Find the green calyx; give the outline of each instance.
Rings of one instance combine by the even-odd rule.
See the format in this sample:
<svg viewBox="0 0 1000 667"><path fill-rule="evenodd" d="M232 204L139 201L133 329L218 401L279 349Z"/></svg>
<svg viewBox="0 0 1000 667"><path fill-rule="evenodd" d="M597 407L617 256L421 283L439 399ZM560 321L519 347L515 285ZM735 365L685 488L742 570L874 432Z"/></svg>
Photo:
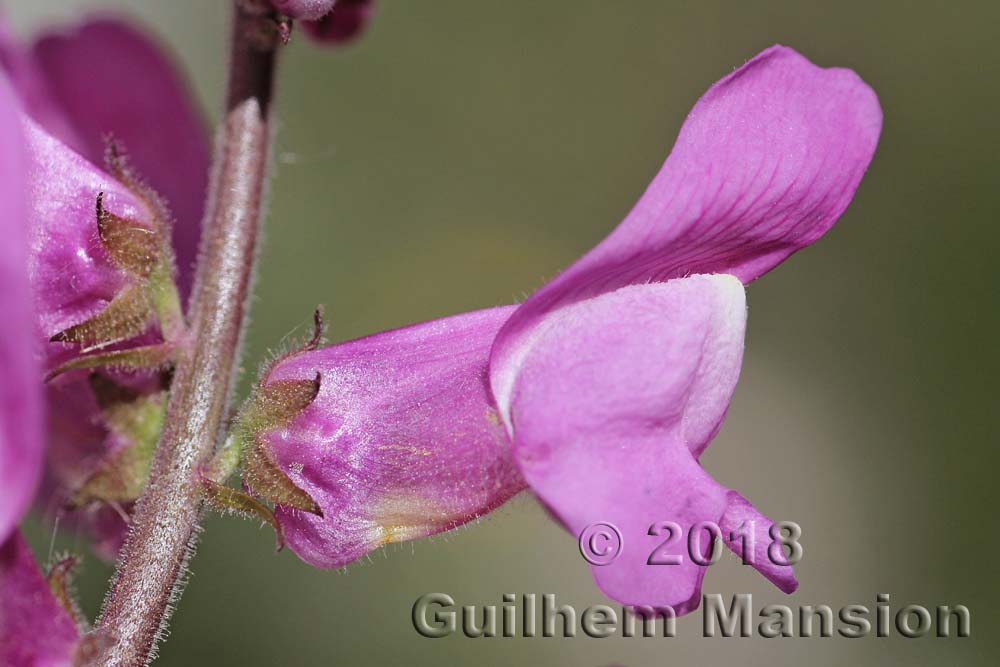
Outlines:
<svg viewBox="0 0 1000 667"><path fill-rule="evenodd" d="M205 472L205 478L220 484L230 477L242 462L244 482L259 496L276 504L282 504L316 514L321 515L319 507L308 494L293 483L274 461L265 440L266 434L273 429L286 425L312 403L320 389L321 379L318 374L313 380L279 380L270 382L258 388L248 400L234 422L230 435Z"/></svg>
<svg viewBox="0 0 1000 667"><path fill-rule="evenodd" d="M261 498L277 505L283 505L322 516L321 509L308 493L296 485L275 462L266 441L266 435L272 430L287 425L313 402L321 389L321 376L317 373L314 378L305 380L270 380L271 372L281 362L296 354L317 348L322 338L323 324L321 310L316 310L314 333L308 342L273 361L261 376L260 381L233 421L228 437L211 462L203 471L203 484L208 500L220 509L263 518L274 526L278 536L279 548L283 542L280 527L270 509L256 498ZM254 495L223 485L243 464L243 483Z"/></svg>

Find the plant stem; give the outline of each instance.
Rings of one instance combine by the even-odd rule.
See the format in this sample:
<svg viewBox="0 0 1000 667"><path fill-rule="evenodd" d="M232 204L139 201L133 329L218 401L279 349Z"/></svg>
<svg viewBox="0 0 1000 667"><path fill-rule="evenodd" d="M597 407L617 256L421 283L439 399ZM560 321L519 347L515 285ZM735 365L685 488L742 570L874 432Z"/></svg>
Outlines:
<svg viewBox="0 0 1000 667"><path fill-rule="evenodd" d="M268 125L276 42L273 17L246 0L235 0L226 116L217 148L192 299L188 335L180 347L165 420L147 486L137 505L126 544L94 634L105 646L93 664L120 667L141 667L151 662L184 582L187 562L194 550L204 498L199 469L210 459L222 432L249 301L270 136Z"/></svg>

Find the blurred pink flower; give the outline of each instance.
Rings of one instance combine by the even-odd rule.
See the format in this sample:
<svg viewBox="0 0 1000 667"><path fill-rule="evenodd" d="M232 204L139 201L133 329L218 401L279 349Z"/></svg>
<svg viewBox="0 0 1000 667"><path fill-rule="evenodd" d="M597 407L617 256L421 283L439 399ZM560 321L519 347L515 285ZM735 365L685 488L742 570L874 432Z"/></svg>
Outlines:
<svg viewBox="0 0 1000 667"><path fill-rule="evenodd" d="M875 92L850 70L819 68L788 47L769 48L711 87L692 109L665 164L628 216L606 239L521 305L460 315L292 356L271 369L268 380L322 378L319 395L297 418L267 434L266 445L276 464L322 509L322 516L279 505L277 514L290 547L307 562L320 567L340 567L384 543L431 534L481 516L527 486L573 535L598 520L615 523L624 533L623 551L612 564L592 567L597 584L610 597L630 605L671 605L680 613L696 608L705 569L688 558L676 566L648 566L649 553L666 537L649 537L650 525L673 520L686 531L705 520L731 530L752 518L758 547L768 541L772 523L741 496L714 481L697 461L722 424L741 366L746 311L743 286L820 237L846 209L873 155L882 123ZM756 568L786 593L798 586L790 566L756 557Z"/></svg>
<svg viewBox="0 0 1000 667"><path fill-rule="evenodd" d="M362 33L374 14L375 0L270 0L276 10L289 17L301 20L301 25L306 34L318 42L333 45L343 44L351 41Z"/></svg>

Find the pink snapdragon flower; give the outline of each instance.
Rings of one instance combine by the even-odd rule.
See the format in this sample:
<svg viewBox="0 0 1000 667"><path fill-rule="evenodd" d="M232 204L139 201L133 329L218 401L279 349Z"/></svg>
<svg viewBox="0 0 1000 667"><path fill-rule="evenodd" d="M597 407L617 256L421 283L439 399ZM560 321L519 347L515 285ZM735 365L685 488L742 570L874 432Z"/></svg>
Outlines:
<svg viewBox="0 0 1000 667"><path fill-rule="evenodd" d="M705 521L719 525L730 548L741 548L729 534L750 520L756 539L754 566L786 593L798 586L790 566L765 554L772 522L740 495L713 480L697 461L721 426L741 367L746 311L743 287L825 233L848 206L876 148L882 114L873 90L850 70L818 68L790 48L769 48L711 87L692 109L665 164L628 216L606 239L522 304L455 316L288 357L269 370L268 381L322 378L317 398L291 422L266 433L268 453L293 483L313 498L322 515L279 505L276 514L291 548L309 564L338 568L385 543L441 532L482 515L527 487L574 536L594 522L613 522L624 535L622 553L610 564L592 567L597 584L608 596L629 605L671 605L680 613L696 608L705 568L686 558L677 566L651 566L646 561L665 536L651 535L651 525L673 520L686 531Z"/></svg>

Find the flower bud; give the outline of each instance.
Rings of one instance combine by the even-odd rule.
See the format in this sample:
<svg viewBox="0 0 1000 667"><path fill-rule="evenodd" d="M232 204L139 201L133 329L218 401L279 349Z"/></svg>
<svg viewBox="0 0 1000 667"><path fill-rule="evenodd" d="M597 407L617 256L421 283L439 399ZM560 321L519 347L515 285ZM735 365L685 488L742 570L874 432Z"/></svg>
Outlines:
<svg viewBox="0 0 1000 667"><path fill-rule="evenodd" d="M505 307L465 314L290 356L271 369L267 382L305 382L319 376L321 380L317 396L288 423L261 434L259 440L276 468L318 504L319 514L278 502L275 513L290 548L306 562L319 567L340 567L387 543L409 540L448 530L487 513L524 488L509 451L509 444L488 392L486 366L492 337L513 308Z"/></svg>

